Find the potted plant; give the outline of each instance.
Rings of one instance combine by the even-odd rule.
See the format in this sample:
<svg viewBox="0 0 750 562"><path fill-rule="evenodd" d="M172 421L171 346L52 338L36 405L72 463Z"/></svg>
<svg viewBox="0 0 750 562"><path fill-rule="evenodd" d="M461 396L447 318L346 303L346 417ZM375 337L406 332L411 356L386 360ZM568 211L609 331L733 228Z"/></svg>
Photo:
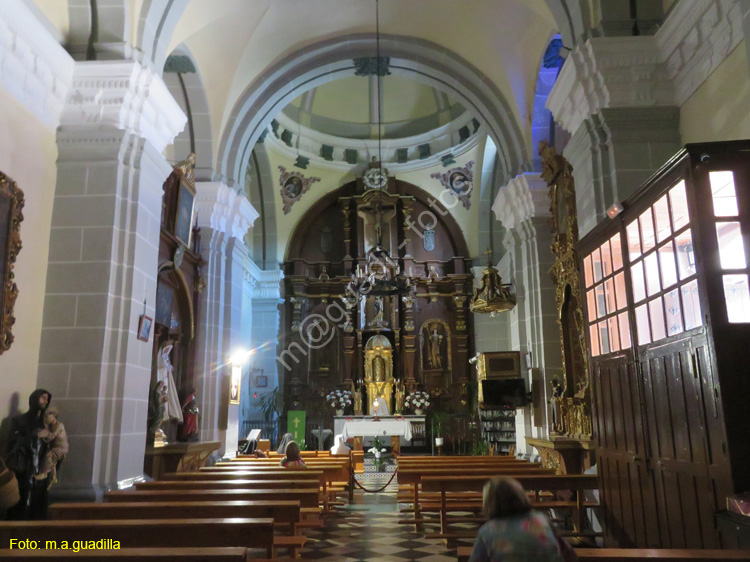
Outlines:
<svg viewBox="0 0 750 562"><path fill-rule="evenodd" d="M367 452L373 455L373 461L377 472L382 472L385 470L385 466L389 463L387 459L382 456L387 450L382 446L384 445L379 436L375 436L373 440L373 446Z"/></svg>
<svg viewBox="0 0 750 562"><path fill-rule="evenodd" d="M336 416L343 416L344 409L352 404L351 396L351 392L347 390L338 390L338 389L330 392L326 397L326 401L336 412Z"/></svg>
<svg viewBox="0 0 750 562"><path fill-rule="evenodd" d="M435 411L432 415L433 430L434 434L435 441L435 445L439 447L443 445L444 441L443 436L443 428L445 424L449 418L449 413L442 411Z"/></svg>
<svg viewBox="0 0 750 562"><path fill-rule="evenodd" d="M271 391L260 395L259 400L259 405L264 417L265 421L269 422L280 413L283 407L282 400L282 395L278 386Z"/></svg>
<svg viewBox="0 0 750 562"><path fill-rule="evenodd" d="M420 391L415 391L407 396L403 406L406 408L412 409L416 415L421 415L426 408L430 406L430 397L426 392Z"/></svg>

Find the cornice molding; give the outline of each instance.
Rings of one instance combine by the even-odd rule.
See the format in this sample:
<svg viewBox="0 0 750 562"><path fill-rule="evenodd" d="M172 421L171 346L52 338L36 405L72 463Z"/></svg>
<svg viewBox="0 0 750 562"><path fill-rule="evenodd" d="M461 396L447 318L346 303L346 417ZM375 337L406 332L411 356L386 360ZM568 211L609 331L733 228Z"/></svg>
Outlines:
<svg viewBox="0 0 750 562"><path fill-rule="evenodd" d="M280 299L281 293L281 282L285 276L281 270L261 270L252 260L247 260L245 267L245 277L254 280L252 283L253 289L253 299L269 299L276 300Z"/></svg>
<svg viewBox="0 0 750 562"><path fill-rule="evenodd" d="M244 244L244 238L248 231L253 225L259 214L246 198L220 182L196 182L196 203L197 225L202 228L209 228L216 232L220 232L226 235L228 239L235 238Z"/></svg>
<svg viewBox="0 0 750 562"><path fill-rule="evenodd" d="M674 82L675 101L678 106L682 106L698 88L741 41L744 37L742 9L738 0L705 0L701 1L678 2L670 15L655 37L661 58L666 62L666 76Z"/></svg>
<svg viewBox="0 0 750 562"><path fill-rule="evenodd" d="M508 230L520 228L526 220L536 217L550 217L549 205L548 186L539 173L525 173L512 178L507 185L501 188L492 206L495 216Z"/></svg>
<svg viewBox="0 0 750 562"><path fill-rule="evenodd" d="M89 128L93 126L129 130L146 139L160 152L173 141L176 136L185 126L187 117L171 94L160 76L151 69L133 61L86 61L76 63L70 90L61 120L63 129Z"/></svg>
<svg viewBox="0 0 750 562"><path fill-rule="evenodd" d="M547 107L562 126L571 133L575 133L584 121L606 107L682 106L743 38L742 13L739 0L704 0L688 2L679 2L655 36L591 38L577 46L569 56L547 100Z"/></svg>
<svg viewBox="0 0 750 562"><path fill-rule="evenodd" d="M469 111L465 112L452 121L423 134L394 139L382 139L381 144L382 162L391 172L405 172L443 164L440 158L449 154L458 157L475 147L486 132L486 128L482 125L474 132L473 117ZM374 157L378 157L378 139L354 139L335 136L302 126L281 111L276 118L279 124L279 131L286 130L292 133L291 147L273 134L270 124L264 141L283 154L294 160L298 154L308 158L318 166L340 170L350 170L354 165L345 162L345 149L357 149L361 162L368 162ZM409 160L405 163L397 163L396 149L408 148ZM333 147L333 161L326 160L320 156L323 144ZM430 144L431 155L423 159L419 158L419 145ZM460 142L459 130L463 127L469 127L470 135L467 140Z"/></svg>
<svg viewBox="0 0 750 562"><path fill-rule="evenodd" d="M0 87L6 90L43 123L54 131L58 126L72 78L75 62L72 58L21 0L1 0L0 5Z"/></svg>

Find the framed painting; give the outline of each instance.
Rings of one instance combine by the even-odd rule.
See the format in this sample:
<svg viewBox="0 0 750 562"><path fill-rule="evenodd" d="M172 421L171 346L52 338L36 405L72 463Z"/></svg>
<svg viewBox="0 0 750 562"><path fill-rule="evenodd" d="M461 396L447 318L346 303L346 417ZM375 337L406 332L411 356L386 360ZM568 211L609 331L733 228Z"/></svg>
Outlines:
<svg viewBox="0 0 750 562"><path fill-rule="evenodd" d="M153 321L154 319L144 314L140 316L138 329L137 338L142 341L148 342Z"/></svg>
<svg viewBox="0 0 750 562"><path fill-rule="evenodd" d="M191 240L193 225L193 221L195 197L195 190L187 181L180 181L175 222L175 236L189 248L191 247Z"/></svg>
<svg viewBox="0 0 750 562"><path fill-rule="evenodd" d="M231 370L230 391L229 404L240 404L240 393L242 370L242 365L233 365Z"/></svg>
<svg viewBox="0 0 750 562"><path fill-rule="evenodd" d="M18 294L18 289L14 279L13 269L17 256L21 249L20 230L20 224L23 219L22 210L24 203L24 194L11 179L0 171L0 355L9 348L14 339L12 329L15 319L13 315L14 307Z"/></svg>
<svg viewBox="0 0 750 562"><path fill-rule="evenodd" d="M171 324L173 289L160 281L157 286L155 313L156 322L164 326L169 327Z"/></svg>

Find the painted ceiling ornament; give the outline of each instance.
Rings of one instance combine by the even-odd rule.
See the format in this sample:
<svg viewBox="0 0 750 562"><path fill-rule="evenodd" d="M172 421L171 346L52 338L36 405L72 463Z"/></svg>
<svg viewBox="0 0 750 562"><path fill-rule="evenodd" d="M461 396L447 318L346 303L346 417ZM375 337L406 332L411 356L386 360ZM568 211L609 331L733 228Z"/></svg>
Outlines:
<svg viewBox="0 0 750 562"><path fill-rule="evenodd" d="M471 196L473 189L473 175L471 171L475 161L470 161L463 167L455 167L443 173L432 173L431 177L439 180L446 189L463 204L464 208L469 209L471 205Z"/></svg>
<svg viewBox="0 0 750 562"><path fill-rule="evenodd" d="M288 171L282 166L277 166L281 173L279 183L281 187L280 192L283 204L283 213L288 214L294 204L301 199L302 195L308 191L312 183L319 182L321 178L313 177L305 178L300 172L294 171Z"/></svg>
<svg viewBox="0 0 750 562"><path fill-rule="evenodd" d="M368 164L368 168L363 175L363 182L368 189L383 189L387 190L388 178L389 173L387 169L382 167L382 163L373 157L371 162Z"/></svg>

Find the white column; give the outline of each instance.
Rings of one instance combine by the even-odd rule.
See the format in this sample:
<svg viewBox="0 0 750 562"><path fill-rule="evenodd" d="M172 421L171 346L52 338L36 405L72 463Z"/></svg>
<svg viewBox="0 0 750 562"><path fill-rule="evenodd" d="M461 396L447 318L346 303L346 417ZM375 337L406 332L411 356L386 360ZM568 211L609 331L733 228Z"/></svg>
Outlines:
<svg viewBox="0 0 750 562"><path fill-rule="evenodd" d="M255 265L251 264L256 282L253 293L252 304L252 345L256 352L252 360L254 368L263 370L263 375L267 377L267 387L256 389L259 395L269 392L281 385L281 380L278 374L278 365L277 361L279 336L282 324L281 313L281 282L284 274L278 270L259 270ZM261 419L263 414L257 409L248 408L252 419Z"/></svg>
<svg viewBox="0 0 750 562"><path fill-rule="evenodd" d="M222 456L234 456L236 452L239 423L239 405L229 405L229 391L231 371L229 360L233 352L248 345L242 339L242 323L244 270L249 258L243 240L258 215L247 199L220 182L196 182L198 223L202 234L202 254L206 262L206 285L200 297L200 317L197 335L196 373L203 373L198 386L198 400L201 413L200 434L202 440L218 440L223 443L218 452Z"/></svg>
<svg viewBox="0 0 750 562"><path fill-rule="evenodd" d="M517 449L521 452L532 453L531 448L526 446L525 437L547 437L547 392L550 386L548 382L553 376L560 376L562 365L559 332L556 313L555 289L548 272L555 260L550 250L552 238L549 223L549 206L548 187L538 174L526 173L512 179L500 190L492 208L497 218L507 230L505 242L506 253L500 263L512 277L517 297L517 305L509 314L511 349L520 351L522 356L522 369L528 385L534 394L534 401L531 407L520 409L517 414ZM526 370L525 353L531 353L531 370Z"/></svg>
<svg viewBox="0 0 750 562"><path fill-rule="evenodd" d="M38 385L51 391L67 429L71 452L63 466L62 485L72 495L96 495L105 487L142 476L152 344L136 339L137 325L146 300L146 313L153 318L156 284L162 186L173 169L160 154L187 120L157 74L133 61L81 62L75 65L72 85L57 136L59 153L57 183L54 202L38 376Z"/></svg>

